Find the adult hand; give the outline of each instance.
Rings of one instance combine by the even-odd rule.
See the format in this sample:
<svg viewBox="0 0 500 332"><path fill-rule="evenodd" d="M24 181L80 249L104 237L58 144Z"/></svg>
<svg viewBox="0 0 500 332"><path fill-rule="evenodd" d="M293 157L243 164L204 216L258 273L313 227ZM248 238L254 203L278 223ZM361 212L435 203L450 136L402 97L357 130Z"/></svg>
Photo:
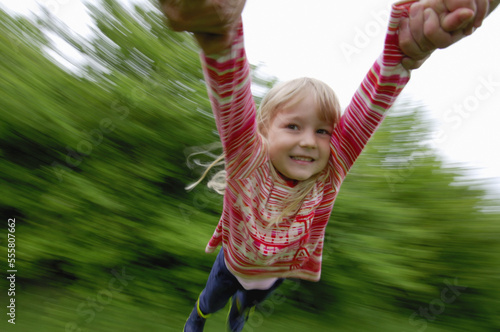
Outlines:
<svg viewBox="0 0 500 332"><path fill-rule="evenodd" d="M167 23L174 31L188 31L194 33L195 37L205 53L208 54L220 52L229 46L233 38L241 16L246 0L160 0L161 9L167 18Z"/></svg>
<svg viewBox="0 0 500 332"><path fill-rule="evenodd" d="M411 5L409 12L409 18L402 19L399 34L399 40L400 48L407 57L403 59L402 65L407 69L415 69L420 67L436 48L445 48L455 43L464 37L470 35L477 27L481 26L482 22L489 12L489 0L422 0Z"/></svg>

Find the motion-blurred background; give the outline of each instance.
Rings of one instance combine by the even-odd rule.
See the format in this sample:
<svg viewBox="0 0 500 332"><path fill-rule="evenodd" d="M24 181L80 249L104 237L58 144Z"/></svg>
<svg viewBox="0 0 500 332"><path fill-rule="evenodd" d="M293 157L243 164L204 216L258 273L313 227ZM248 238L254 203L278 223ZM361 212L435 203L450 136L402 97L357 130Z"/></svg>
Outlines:
<svg viewBox="0 0 500 332"><path fill-rule="evenodd" d="M189 193L183 187L197 179L202 169L192 165L210 160L211 155L189 155L218 140L199 63L197 47L188 34L174 33L166 29L155 3L126 6L110 0L87 6L95 23L92 33L83 38L56 19L49 7L67 2L60 0L45 3L47 10L29 18L0 9L0 214L4 220L16 218L16 325L8 324L7 225L0 231L1 299L1 331L180 331L207 277L215 255L206 255L203 250L220 216L222 199L201 185ZM251 318L244 331L419 331L440 332L500 330L500 207L497 190L485 189L490 179L470 176L470 169L444 162L432 143L433 124L420 104L401 98L347 178L336 203L326 239L322 279L319 283L289 280ZM257 100L277 79L256 68L254 82ZM226 314L220 311L207 322L206 331L223 331ZM60 50L61 40L78 50L78 60Z"/></svg>

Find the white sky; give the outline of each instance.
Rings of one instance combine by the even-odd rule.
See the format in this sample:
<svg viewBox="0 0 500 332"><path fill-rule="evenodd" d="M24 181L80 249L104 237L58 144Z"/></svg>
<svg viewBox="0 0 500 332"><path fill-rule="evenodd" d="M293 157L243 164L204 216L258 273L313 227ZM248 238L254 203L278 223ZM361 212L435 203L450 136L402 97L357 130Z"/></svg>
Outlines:
<svg viewBox="0 0 500 332"><path fill-rule="evenodd" d="M264 72L276 76L282 81L302 76L310 76L326 81L337 93L344 108L348 102L367 71L380 52L385 34L385 28L391 0L361 0L340 2L328 0L247 0L244 16L245 33L247 54L251 63L263 65ZM442 133L436 145L450 162L462 162L475 171L474 175L494 178L495 188L500 192L500 74L500 38L495 32L500 31L500 9L496 9L474 34L445 50L436 51L423 67L413 72L411 80L402 95L427 107ZM37 9L37 4L46 5L50 11L64 20L74 30L84 34L89 20L81 1L71 0L0 0L0 6L24 13Z"/></svg>
<svg viewBox="0 0 500 332"><path fill-rule="evenodd" d="M285 81L300 76L312 76L325 81L336 91L344 108L367 71L381 51L385 34L385 24L392 1L382 0L365 0L347 1L315 0L306 2L302 0L248 0L244 15L247 54L251 62L265 64L265 71ZM423 67L413 72L411 80L402 95L426 106L438 124L437 129L442 131L441 139L435 141L438 147L450 162L463 162L472 169L481 169L473 174L482 177L495 177L495 188L500 191L500 78L500 40L497 33L500 29L500 8L487 18L482 27L471 36L445 50L436 51Z"/></svg>

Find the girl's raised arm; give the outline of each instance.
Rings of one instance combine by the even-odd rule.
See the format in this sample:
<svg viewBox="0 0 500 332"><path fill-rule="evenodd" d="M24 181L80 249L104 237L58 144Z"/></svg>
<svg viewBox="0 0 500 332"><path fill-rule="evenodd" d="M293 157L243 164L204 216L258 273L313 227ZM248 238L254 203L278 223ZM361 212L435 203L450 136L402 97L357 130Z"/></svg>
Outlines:
<svg viewBox="0 0 500 332"><path fill-rule="evenodd" d="M243 38L243 29L241 21L230 47L220 54L202 55L202 63L210 99L218 130L225 154L225 168L227 172L227 178L234 178L243 177L250 172L254 167L258 167L265 159L265 154L261 152L262 140L257 134L256 107L251 90L250 66L246 57Z"/></svg>
<svg viewBox="0 0 500 332"><path fill-rule="evenodd" d="M332 152L333 160L336 170L336 182L341 181L361 152L371 136L375 131L385 116L387 111L391 107L409 79L409 69L414 69L419 67L435 49L448 47L473 32L473 28L479 27L486 16L498 6L499 0L474 0L467 2L455 0L409 0L396 2L393 6L387 34L382 54L369 71L345 112L336 128L332 137Z"/></svg>
<svg viewBox="0 0 500 332"><path fill-rule="evenodd" d="M409 71L404 68L401 63L404 55L398 45L398 30L401 19L406 15L409 7L414 1L401 1L393 6L383 51L379 58L375 62L363 80L334 130L331 142L331 151L332 161L335 168L334 179L334 186L338 187L364 148L366 144L384 118L388 109L392 106L409 79Z"/></svg>
<svg viewBox="0 0 500 332"><path fill-rule="evenodd" d="M251 83L250 68L244 48L241 14L246 0L160 0L161 7L168 20L168 24L175 30L193 32L203 51L201 59L209 96L217 126L224 149L227 178L233 178L246 175L254 166L260 165L265 159L265 154L261 152L262 142L257 134L257 127L255 118L256 108L251 91Z"/></svg>

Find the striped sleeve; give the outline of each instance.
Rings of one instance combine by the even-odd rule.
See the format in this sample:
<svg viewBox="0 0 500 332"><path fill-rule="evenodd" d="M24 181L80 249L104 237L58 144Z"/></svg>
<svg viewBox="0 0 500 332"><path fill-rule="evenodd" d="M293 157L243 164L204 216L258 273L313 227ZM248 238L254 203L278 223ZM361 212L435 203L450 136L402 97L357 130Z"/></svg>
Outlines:
<svg viewBox="0 0 500 332"><path fill-rule="evenodd" d="M361 153L365 146L384 118L388 110L393 104L409 80L411 74L400 64L404 56L399 47L398 29L401 18L407 16L409 8L414 1L401 1L393 5L383 51L380 56L368 72L345 111L336 127L332 136L331 147L333 162L335 166L335 177L334 181L336 185L345 177L355 161Z"/></svg>
<svg viewBox="0 0 500 332"><path fill-rule="evenodd" d="M217 128L222 142L225 155L226 169L228 178L244 177L256 166L264 160L265 154L260 151L261 141L256 128L256 108L251 91L251 84L250 67L245 54L243 35L243 28L241 22L231 48L220 54L207 56L202 54L202 63L207 84L209 96L216 121Z"/></svg>

